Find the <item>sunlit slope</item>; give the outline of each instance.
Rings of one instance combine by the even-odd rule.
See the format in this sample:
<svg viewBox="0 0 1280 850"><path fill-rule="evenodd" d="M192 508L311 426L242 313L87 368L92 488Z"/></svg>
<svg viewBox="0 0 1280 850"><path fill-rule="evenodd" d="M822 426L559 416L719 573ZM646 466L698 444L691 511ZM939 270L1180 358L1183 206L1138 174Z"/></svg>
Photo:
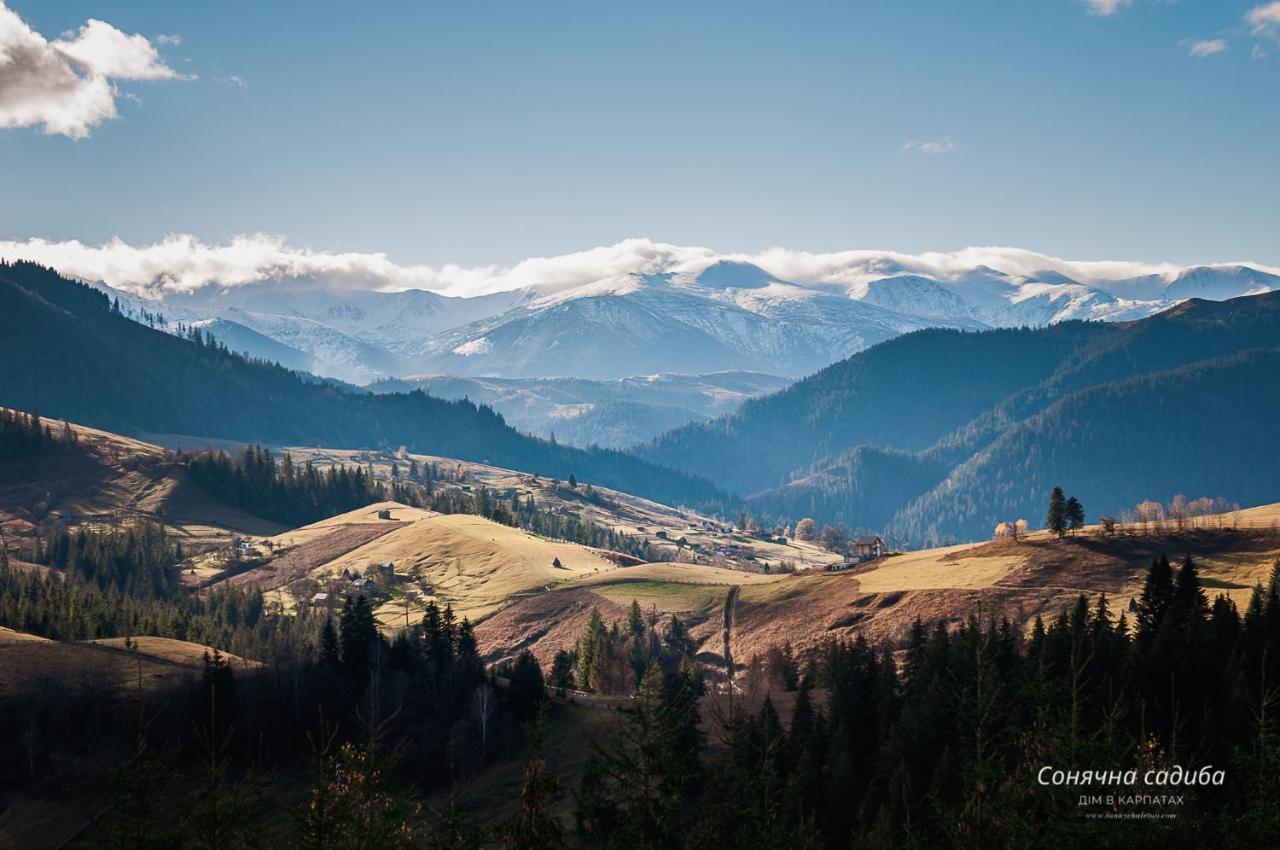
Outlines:
<svg viewBox="0 0 1280 850"><path fill-rule="evenodd" d="M275 555L260 568L225 579L239 585L258 585L274 591L273 598L289 607L308 601L315 592L362 592L347 585L348 577L373 576L379 585L368 593L378 602L380 619L402 626L407 604L412 621L427 600L452 605L457 615L474 619L501 607L518 594L545 589L551 585L617 570L617 565L589 547L544 538L473 515L443 515L386 501L271 537ZM393 565L394 579L377 577L377 566L389 562ZM351 530L370 530L368 534L352 535ZM389 510L390 520L378 515Z"/></svg>
<svg viewBox="0 0 1280 850"><path fill-rule="evenodd" d="M800 650L830 638L849 638L862 632L870 639L904 640L917 617L927 625L956 623L968 617L1007 619L1017 628L1028 628L1036 616L1052 618L1083 594L1093 606L1105 594L1114 617L1139 598L1150 560L1165 554L1175 561L1189 554L1197 563L1204 592L1210 601L1221 592L1243 609L1257 584L1266 583L1280 554L1279 505L1268 505L1155 529L1126 528L1110 537L1093 525L1063 540L1039 531L1019 539L959 545L889 556L842 572L809 571L791 575L765 575L678 564L650 564L563 583L535 599L521 600L478 628L482 649L499 658L526 646L548 661L557 649L570 647L577 633L542 625L563 616L579 623L593 605L614 618L634 599L647 610L679 613L695 624L693 634L709 658L722 650L724 608L730 585L738 586L732 607L731 646L738 662L788 642Z"/></svg>
<svg viewBox="0 0 1280 850"><path fill-rule="evenodd" d="M158 445L70 422L69 427L75 445L41 453L33 458L8 461L0 481L0 521L12 538L27 536L34 531L35 511L67 523L148 519L165 524L184 546L212 545L236 535L269 535L278 533L282 527L228 506L211 497L191 479L175 455ZM64 434L61 420L45 420L56 438Z"/></svg>

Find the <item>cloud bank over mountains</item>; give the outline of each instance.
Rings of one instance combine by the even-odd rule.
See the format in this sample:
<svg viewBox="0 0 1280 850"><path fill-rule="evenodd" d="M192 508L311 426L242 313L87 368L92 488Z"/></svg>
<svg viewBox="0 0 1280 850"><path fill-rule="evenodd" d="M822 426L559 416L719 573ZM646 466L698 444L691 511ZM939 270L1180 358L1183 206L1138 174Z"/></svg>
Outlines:
<svg viewBox="0 0 1280 850"><path fill-rule="evenodd" d="M401 265L379 252L326 252L290 245L284 237L261 234L238 236L223 244L206 243L192 235L174 234L152 244L133 245L116 238L99 245L42 239L0 240L0 259L36 261L75 277L155 300L212 287L233 287L267 281L288 289L372 289L388 291L423 289L461 298L535 287L543 295L649 274L694 275L720 262L751 264L782 280L857 286L891 275L918 274L943 279L960 277L980 267L1023 277L1056 273L1085 284L1150 275L1174 275L1185 267L1175 263L1114 260L1070 260L1012 247L972 247L950 252L910 253L868 250L815 253L777 247L755 253L721 253L705 247L672 245L641 237L558 256L528 258L511 265ZM1210 266L1245 266L1280 275L1280 268L1246 260Z"/></svg>

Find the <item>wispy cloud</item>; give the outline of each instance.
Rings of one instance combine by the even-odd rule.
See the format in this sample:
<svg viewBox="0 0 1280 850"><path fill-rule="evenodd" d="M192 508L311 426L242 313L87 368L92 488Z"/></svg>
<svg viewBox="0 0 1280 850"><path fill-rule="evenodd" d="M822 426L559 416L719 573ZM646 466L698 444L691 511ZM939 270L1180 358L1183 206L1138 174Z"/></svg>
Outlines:
<svg viewBox="0 0 1280 850"><path fill-rule="evenodd" d="M160 34L155 37L155 43L160 45L175 46L180 46L184 41L183 35L178 34Z"/></svg>
<svg viewBox="0 0 1280 850"><path fill-rule="evenodd" d="M1250 54L1250 58L1254 60L1261 60L1266 58L1269 54L1262 44L1255 43L1252 48Z"/></svg>
<svg viewBox="0 0 1280 850"><path fill-rule="evenodd" d="M1108 16L1116 14L1122 9L1131 5L1132 0L1085 0L1089 13L1094 15L1103 16Z"/></svg>
<svg viewBox="0 0 1280 850"><path fill-rule="evenodd" d="M164 63L154 45L140 34L129 35L101 20L91 19L77 31L68 32L53 42L33 30L0 0L0 128L41 126L46 134L60 134L75 139L86 138L95 125L118 116L116 100L120 94L113 82L119 80L155 80L184 78Z"/></svg>
<svg viewBox="0 0 1280 850"><path fill-rule="evenodd" d="M1028 276L1053 270L1085 283L1177 271L1180 265L1129 261L1073 261L1011 247L975 247L953 252L911 254L867 249L818 254L776 247L759 253L720 253L704 247L679 246L638 238L559 256L529 258L511 265L401 265L381 253L338 253L299 248L278 235L242 235L222 244L208 244L191 235L173 235L153 244L132 245L116 238L100 245L42 240L0 241L0 259L37 261L69 275L154 298L196 291L207 286L237 286L263 282L291 288L425 289L462 297L532 287L546 294L622 279L634 274L693 274L720 260L754 263L779 279L853 287L891 274L917 273L952 279L983 266L1011 275ZM1275 274L1280 270L1247 263Z"/></svg>
<svg viewBox="0 0 1280 850"><path fill-rule="evenodd" d="M1251 28L1252 34L1274 36L1280 23L1280 0L1274 0L1267 3L1253 7L1246 14L1244 20Z"/></svg>
<svg viewBox="0 0 1280 850"><path fill-rule="evenodd" d="M1208 40L1188 40L1182 43L1187 47L1190 57L1199 59L1208 57L1228 50L1228 44L1223 38Z"/></svg>
<svg viewBox="0 0 1280 850"><path fill-rule="evenodd" d="M916 152L928 155L939 155L952 152L957 146L950 136L933 140L921 141L909 140L903 143L900 149L904 152Z"/></svg>
<svg viewBox="0 0 1280 850"><path fill-rule="evenodd" d="M229 87L245 89L249 87L248 82L243 78L237 75L230 75L216 78L217 82Z"/></svg>

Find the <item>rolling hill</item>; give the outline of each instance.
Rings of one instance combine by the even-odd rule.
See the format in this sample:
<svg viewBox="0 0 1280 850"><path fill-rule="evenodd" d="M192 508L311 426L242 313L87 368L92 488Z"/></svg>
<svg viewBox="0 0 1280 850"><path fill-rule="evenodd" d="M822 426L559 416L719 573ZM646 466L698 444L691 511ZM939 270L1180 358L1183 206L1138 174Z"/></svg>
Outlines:
<svg viewBox="0 0 1280 850"><path fill-rule="evenodd" d="M1194 556L1208 594L1225 593L1243 611L1256 584L1267 582L1280 555L1280 503L1224 515L1197 518L1184 529L1126 527L1109 537L1092 525L1077 536L1057 539L1041 531L1018 540L956 545L887 556L843 572L808 571L791 575L761 575L683 565L652 564L590 576L523 599L481 620L475 629L482 649L492 658L506 658L528 647L547 665L557 650L572 647L593 606L609 621L622 618L632 598L659 612L677 613L691 625L700 660L714 668L721 666L726 603L730 587L737 585L730 612L730 650L740 665L788 642L801 653L829 639L861 636L902 645L918 617L925 625L956 625L977 610L982 618L1009 618L1014 628L1027 629L1038 615L1050 621L1084 594L1093 606L1105 594L1114 616L1140 595L1143 577L1153 557Z"/></svg>

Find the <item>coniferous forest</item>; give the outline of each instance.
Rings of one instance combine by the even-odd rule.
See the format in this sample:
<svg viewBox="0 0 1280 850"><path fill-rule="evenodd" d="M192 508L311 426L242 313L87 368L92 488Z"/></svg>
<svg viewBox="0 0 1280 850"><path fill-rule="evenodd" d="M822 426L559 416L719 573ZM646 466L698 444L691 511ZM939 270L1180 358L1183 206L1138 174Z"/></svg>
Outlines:
<svg viewBox="0 0 1280 850"><path fill-rule="evenodd" d="M229 593L185 605L101 587L92 572L62 581L0 571L0 621L62 638L163 630L231 647L262 665L236 668L214 653L198 681L136 703L119 693L96 691L26 695L0 702L3 789L47 789L69 780L67 759L88 745L112 758L102 768L115 788L109 846L386 848L499 846L512 848L965 847L1105 846L1262 847L1280 841L1280 807L1274 794L1280 754L1275 717L1280 660L1280 563L1243 612L1201 586L1195 561L1151 563L1135 612L1115 612L1104 598L1076 605L1021 635L1010 623L971 616L952 629L915 626L905 648L833 639L805 657L779 652L768 670L786 719L769 697L753 711L704 679L678 618L663 626L638 608L610 626L595 613L577 645L545 674L529 653L488 671L478 655L471 624L432 604L420 622L391 636L379 633L364 597L348 598L332 618L284 620L262 610L262 600ZM594 710L608 720L576 776L560 776L549 766L548 731ZM497 765L523 763L509 818L493 824L462 804L460 791ZM576 708L561 695L575 688L630 696L610 708ZM296 790L263 779L280 769L305 779Z"/></svg>

